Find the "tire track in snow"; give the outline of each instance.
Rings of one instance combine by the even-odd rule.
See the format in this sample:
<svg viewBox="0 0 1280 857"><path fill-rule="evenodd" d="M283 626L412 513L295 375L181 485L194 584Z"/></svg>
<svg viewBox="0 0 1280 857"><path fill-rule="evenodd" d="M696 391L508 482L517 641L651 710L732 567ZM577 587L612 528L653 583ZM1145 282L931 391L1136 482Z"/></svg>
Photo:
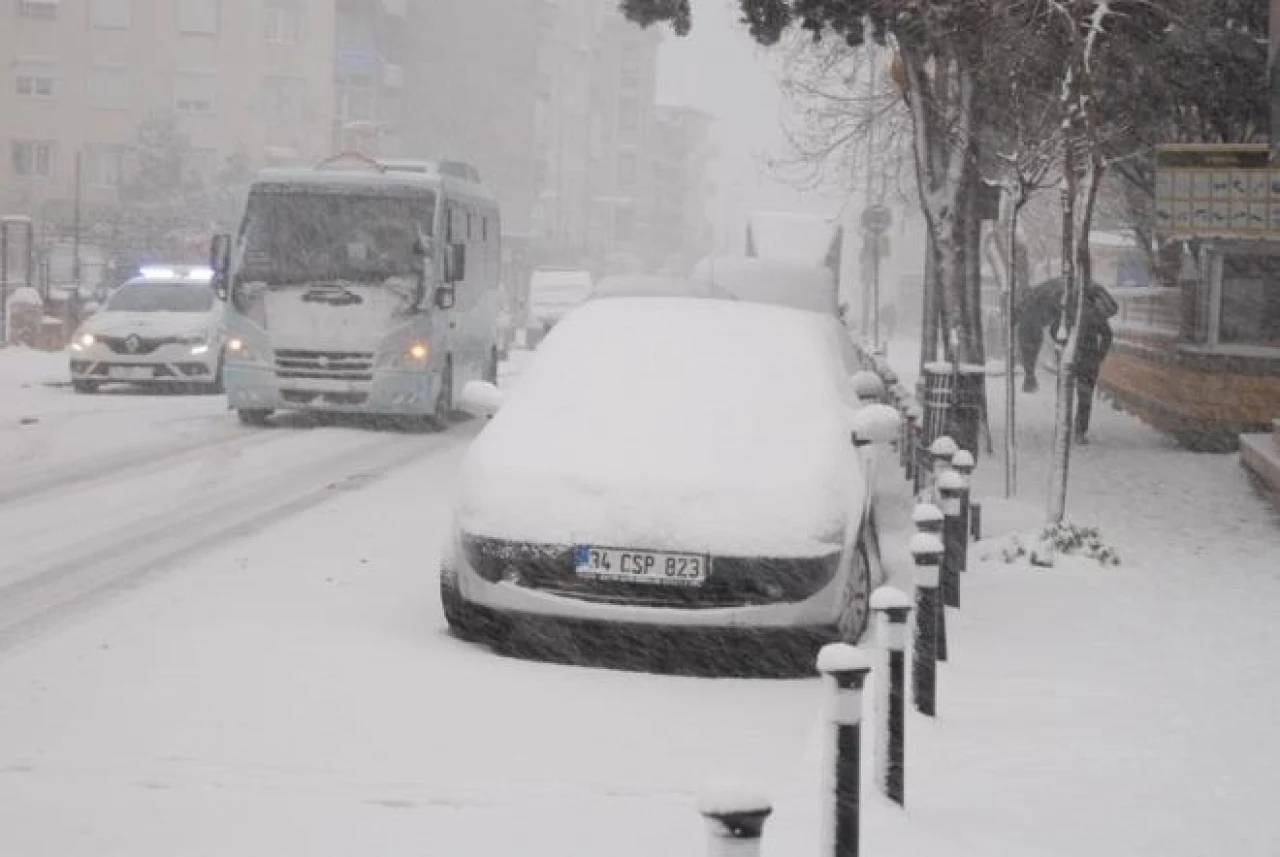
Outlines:
<svg viewBox="0 0 1280 857"><path fill-rule="evenodd" d="M40 557L21 562L21 578L0 588L0 655L31 642L67 620L113 596L145 584L150 579L169 570L176 561L203 550L223 545L319 505L334 496L336 491L357 490L415 460L465 442L472 432L465 429L432 436L375 434L354 447L344 444L289 466L244 478L222 477L219 485L192 502L115 531L50 550ZM170 466L190 466L190 460L174 453ZM270 431L244 437L282 438L282 434ZM0 565L0 580L15 571ZM235 446L235 439L230 442L233 457L244 450Z"/></svg>
<svg viewBox="0 0 1280 857"><path fill-rule="evenodd" d="M131 477L158 472L194 453L230 446L243 448L267 442L274 436L271 431L237 429L228 434L220 432L210 436L200 436L155 448L130 449L92 462L59 468L42 468L42 472L27 478L7 476L0 488L0 506L41 497L63 489L74 488L122 475Z"/></svg>

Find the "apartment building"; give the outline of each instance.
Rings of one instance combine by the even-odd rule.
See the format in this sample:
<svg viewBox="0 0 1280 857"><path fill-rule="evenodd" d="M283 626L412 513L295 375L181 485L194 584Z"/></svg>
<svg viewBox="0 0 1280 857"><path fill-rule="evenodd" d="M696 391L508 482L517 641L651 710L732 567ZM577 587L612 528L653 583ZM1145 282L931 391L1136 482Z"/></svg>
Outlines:
<svg viewBox="0 0 1280 857"><path fill-rule="evenodd" d="M414 32L408 25L410 13L407 0L336 0L335 38L333 63L334 111L331 149L338 151L358 151L371 156L395 157L404 154L405 118L406 65L416 53Z"/></svg>
<svg viewBox="0 0 1280 857"><path fill-rule="evenodd" d="M551 29L541 46L534 141L539 157L538 179L539 193L532 220L533 239L546 261L589 266L602 270L644 267L653 199L652 184L648 180L654 130L657 53L660 30L643 30L621 16L613 0L561 0L553 5Z"/></svg>
<svg viewBox="0 0 1280 857"><path fill-rule="evenodd" d="M652 164L653 204L650 229L651 266L677 273L687 272L703 257L712 251L714 245L713 204L716 198L716 189L710 173L716 152L712 139L714 120L709 114L691 107L660 104L656 109Z"/></svg>
<svg viewBox="0 0 1280 857"><path fill-rule="evenodd" d="M113 203L129 169L127 150L144 121L160 112L174 115L191 145L188 168L196 179L209 179L229 157L239 154L251 163L315 159L329 149L333 105L334 17L331 10L307 0L8 0L0 5L0 144L0 207L40 217L51 209L65 216L66 202L74 197L77 153L81 164L80 194L86 206Z"/></svg>

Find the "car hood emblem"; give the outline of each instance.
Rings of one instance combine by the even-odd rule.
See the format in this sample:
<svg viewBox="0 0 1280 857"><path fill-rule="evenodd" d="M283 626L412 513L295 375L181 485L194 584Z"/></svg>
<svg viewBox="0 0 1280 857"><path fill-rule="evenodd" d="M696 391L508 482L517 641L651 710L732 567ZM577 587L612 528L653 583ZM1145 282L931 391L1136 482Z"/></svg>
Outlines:
<svg viewBox="0 0 1280 857"><path fill-rule="evenodd" d="M127 351L131 353L135 353L141 348L141 340L135 333L126 338L124 344Z"/></svg>

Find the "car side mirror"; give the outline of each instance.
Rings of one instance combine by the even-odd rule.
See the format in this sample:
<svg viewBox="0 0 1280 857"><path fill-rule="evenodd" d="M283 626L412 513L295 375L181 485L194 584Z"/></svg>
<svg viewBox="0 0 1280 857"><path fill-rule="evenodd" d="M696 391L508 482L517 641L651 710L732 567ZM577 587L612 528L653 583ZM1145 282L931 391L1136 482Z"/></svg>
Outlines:
<svg viewBox="0 0 1280 857"><path fill-rule="evenodd" d="M221 233L213 236L210 246L209 261L209 266L213 273L211 283L219 299L225 300L227 296L228 273L230 265L231 238L229 234Z"/></svg>
<svg viewBox="0 0 1280 857"><path fill-rule="evenodd" d="M434 299L436 309L449 310L454 307L456 300L456 293L453 285L441 285L435 290Z"/></svg>
<svg viewBox="0 0 1280 857"><path fill-rule="evenodd" d="M445 255L444 280L449 283L455 283L463 281L466 276L466 245L460 243L448 244Z"/></svg>
<svg viewBox="0 0 1280 857"><path fill-rule="evenodd" d="M504 394L497 386L490 382L473 380L465 384L461 394L459 405L463 411L477 417L485 418L494 416L502 406Z"/></svg>

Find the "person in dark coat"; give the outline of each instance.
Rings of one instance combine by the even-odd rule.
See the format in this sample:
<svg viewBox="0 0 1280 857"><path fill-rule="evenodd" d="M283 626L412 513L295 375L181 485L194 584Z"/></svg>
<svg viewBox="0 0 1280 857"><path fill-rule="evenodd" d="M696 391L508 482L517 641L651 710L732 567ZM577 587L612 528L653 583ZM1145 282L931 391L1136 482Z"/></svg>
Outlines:
<svg viewBox="0 0 1280 857"><path fill-rule="evenodd" d="M1063 282L1059 277L1044 282L1028 290L1017 306L1016 314L1019 351L1024 373L1023 392L1030 393L1037 391L1036 365L1042 348L1045 328L1057 325L1062 298ZM1118 306L1110 294L1100 285L1093 284L1086 290L1085 315L1096 314L1110 337L1110 329L1106 319L1118 312ZM1098 365L1102 362L1099 356Z"/></svg>
<svg viewBox="0 0 1280 857"><path fill-rule="evenodd" d="M1088 442L1087 437L1091 417L1092 403L1102 363L1111 348L1113 337L1106 315L1091 304L1086 303L1078 338L1074 372L1077 398L1075 417L1075 438L1077 443L1084 444Z"/></svg>

